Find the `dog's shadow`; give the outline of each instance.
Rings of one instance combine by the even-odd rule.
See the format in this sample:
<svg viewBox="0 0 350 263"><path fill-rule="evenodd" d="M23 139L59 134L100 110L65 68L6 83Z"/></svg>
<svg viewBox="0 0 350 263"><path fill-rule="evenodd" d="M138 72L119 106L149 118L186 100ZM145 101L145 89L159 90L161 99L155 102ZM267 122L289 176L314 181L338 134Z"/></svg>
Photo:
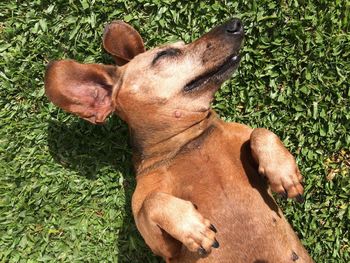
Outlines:
<svg viewBox="0 0 350 263"><path fill-rule="evenodd" d="M118 262L162 262L154 256L146 246L138 232L134 223L131 211L131 200L132 194L135 188L135 177L132 166L131 157L131 151L128 143L129 139L127 126L118 117L114 116L103 126L92 125L82 120L78 119L74 122L70 122L66 124L62 121L49 121L48 128L48 144L50 153L54 160L67 169L72 170L89 180L96 180L107 169L112 170L111 180L120 180L118 174L123 174L123 183L125 195L125 205L124 209L125 213L123 224L116 235L118 235L118 241L116 245L116 254L118 254Z"/></svg>

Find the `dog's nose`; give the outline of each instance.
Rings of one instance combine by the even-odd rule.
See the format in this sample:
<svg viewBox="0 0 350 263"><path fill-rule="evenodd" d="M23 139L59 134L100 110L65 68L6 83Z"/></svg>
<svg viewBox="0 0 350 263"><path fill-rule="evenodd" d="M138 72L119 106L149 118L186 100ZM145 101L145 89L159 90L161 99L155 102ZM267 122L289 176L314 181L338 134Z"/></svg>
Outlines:
<svg viewBox="0 0 350 263"><path fill-rule="evenodd" d="M237 35L239 35L243 33L243 24L241 20L236 18L233 19L227 23L226 28L226 32L230 34Z"/></svg>

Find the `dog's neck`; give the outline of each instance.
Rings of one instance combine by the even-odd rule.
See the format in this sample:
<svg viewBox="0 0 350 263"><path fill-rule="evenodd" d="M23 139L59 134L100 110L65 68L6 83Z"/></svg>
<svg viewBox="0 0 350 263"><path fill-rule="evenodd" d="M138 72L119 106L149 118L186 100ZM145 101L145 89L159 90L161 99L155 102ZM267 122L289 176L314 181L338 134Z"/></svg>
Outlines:
<svg viewBox="0 0 350 263"><path fill-rule="evenodd" d="M169 162L173 158L182 150L187 146L194 143L207 133L208 133L214 122L217 117L214 111L209 110L193 123L179 132L174 132L172 135L170 132L166 132L166 136L164 135L164 131L153 131L150 137L145 136L141 133L143 135L140 139L140 134L138 131L131 128L131 137L133 145L133 153L134 163L137 174L143 173L147 170L158 167ZM159 140L155 142L154 138L159 138Z"/></svg>

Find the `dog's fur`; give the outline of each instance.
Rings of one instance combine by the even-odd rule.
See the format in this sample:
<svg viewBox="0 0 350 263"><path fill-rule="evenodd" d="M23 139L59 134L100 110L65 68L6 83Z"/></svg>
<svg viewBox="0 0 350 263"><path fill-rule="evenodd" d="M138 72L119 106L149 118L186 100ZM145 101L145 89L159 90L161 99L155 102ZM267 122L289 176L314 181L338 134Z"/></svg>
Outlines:
<svg viewBox="0 0 350 263"><path fill-rule="evenodd" d="M187 45L181 42L145 51L142 39L135 29L123 22L116 21L106 26L103 39L104 48L112 54L118 67L95 64L83 65L71 60L56 61L48 65L45 82L46 94L56 105L93 123L103 123L110 113L115 112L129 124L132 139L135 167L137 175L137 185L132 201L132 208L136 224L144 239L154 253L161 256L168 262L277 262L313 262L310 258L275 202L269 190L269 186L274 191L300 200L303 192L300 173L293 157L272 132L264 129L252 129L242 124L222 122L209 107L215 92L239 64L239 51L244 35L241 20L233 19L215 28L197 40Z"/></svg>

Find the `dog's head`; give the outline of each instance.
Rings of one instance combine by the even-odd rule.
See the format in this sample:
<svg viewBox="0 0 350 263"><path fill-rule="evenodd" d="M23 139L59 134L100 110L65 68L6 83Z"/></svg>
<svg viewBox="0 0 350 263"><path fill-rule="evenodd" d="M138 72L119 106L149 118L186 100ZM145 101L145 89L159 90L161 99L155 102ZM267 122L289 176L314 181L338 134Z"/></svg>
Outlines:
<svg viewBox="0 0 350 263"><path fill-rule="evenodd" d="M141 37L136 30L126 23L119 21L113 22L106 26L103 38L103 46L114 58L117 66L109 66L98 64L81 64L71 60L63 60L50 63L47 69L45 80L46 94L56 105L93 123L103 123L110 113L116 112L131 125L144 122L160 125L167 125L177 119L185 118L193 119L208 111L215 92L220 86L231 74L238 65L240 60L239 51L244 35L241 20L233 19L217 27L190 44L185 44L181 42L162 46L146 51Z"/></svg>

